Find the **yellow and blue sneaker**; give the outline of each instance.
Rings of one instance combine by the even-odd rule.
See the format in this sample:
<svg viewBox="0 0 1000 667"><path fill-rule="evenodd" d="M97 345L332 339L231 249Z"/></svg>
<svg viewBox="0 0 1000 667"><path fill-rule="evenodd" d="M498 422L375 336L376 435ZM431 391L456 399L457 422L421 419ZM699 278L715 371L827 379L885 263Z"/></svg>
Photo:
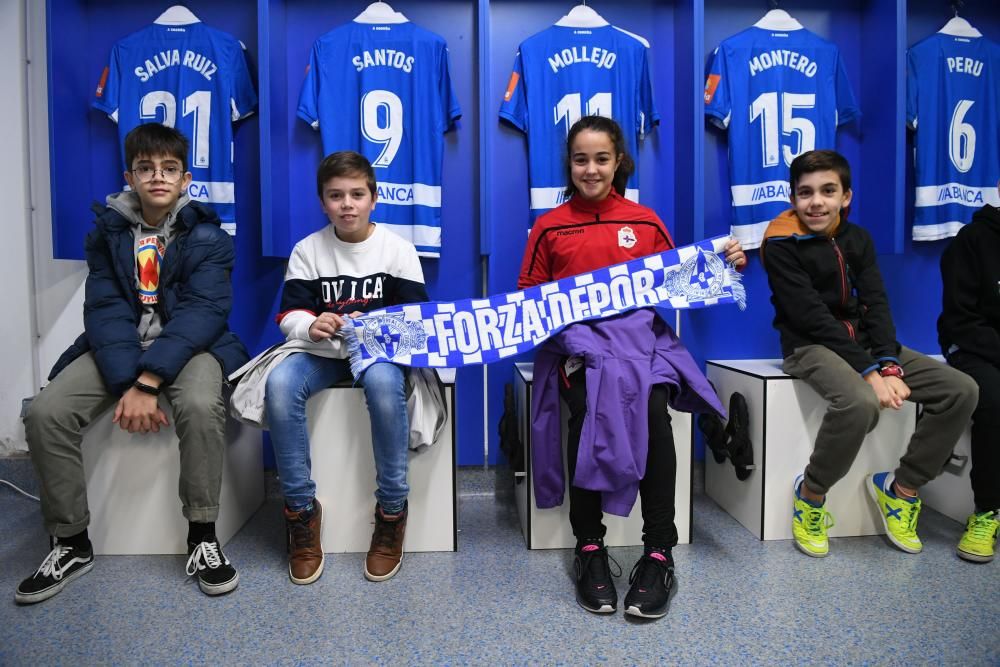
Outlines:
<svg viewBox="0 0 1000 667"><path fill-rule="evenodd" d="M829 552L829 543L827 532L834 524L834 520L831 514L826 509L825 504L818 506L800 496L799 491L803 478L801 474L793 482L794 499L793 507L792 529L797 548L807 555L814 557L826 557Z"/></svg>
<svg viewBox="0 0 1000 667"><path fill-rule="evenodd" d="M993 560L995 547L1000 531L1000 511L975 512L968 517L966 529L957 547L957 555L964 560L980 563L985 563Z"/></svg>
<svg viewBox="0 0 1000 667"><path fill-rule="evenodd" d="M908 499L899 497L892 491L893 475L889 472L880 472L867 476L867 486L869 495L876 505L888 538L898 548L908 553L918 554L922 549L922 544L916 532L918 518L922 504L919 498Z"/></svg>

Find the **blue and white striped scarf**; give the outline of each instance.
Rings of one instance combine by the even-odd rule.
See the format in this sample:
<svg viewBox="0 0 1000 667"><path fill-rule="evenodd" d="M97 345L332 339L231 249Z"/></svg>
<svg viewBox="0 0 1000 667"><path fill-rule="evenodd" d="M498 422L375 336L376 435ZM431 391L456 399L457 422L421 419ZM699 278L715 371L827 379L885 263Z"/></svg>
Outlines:
<svg viewBox="0 0 1000 667"><path fill-rule="evenodd" d="M730 237L723 236L507 294L448 302L429 302L389 307L349 320L343 331L350 355L352 373L358 378L369 365L383 360L407 366L446 368L488 363L521 354L545 341L569 324L612 316L642 307L699 308L735 302L745 310L745 291L736 270L726 265L719 255Z"/></svg>

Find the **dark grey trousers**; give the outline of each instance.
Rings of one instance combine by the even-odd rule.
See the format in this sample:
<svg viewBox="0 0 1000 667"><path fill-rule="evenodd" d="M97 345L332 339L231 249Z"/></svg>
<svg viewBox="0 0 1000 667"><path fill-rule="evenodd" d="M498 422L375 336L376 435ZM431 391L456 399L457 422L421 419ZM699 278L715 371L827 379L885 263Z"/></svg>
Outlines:
<svg viewBox="0 0 1000 667"><path fill-rule="evenodd" d="M88 526L90 518L86 494L86 484L81 447L83 430L104 412L116 405L118 399L107 392L92 353L86 353L71 363L33 400L24 421L26 437L33 463L41 482L41 507L46 530L55 537L67 537L80 532ZM179 492L183 514L189 521L212 522L217 519L225 443L225 404L222 393L222 370L218 361L209 353L198 353L186 364L173 383L164 387L163 392L173 409L172 423L179 438L180 460Z"/></svg>
<svg viewBox="0 0 1000 667"><path fill-rule="evenodd" d="M830 403L817 436L813 453L803 475L808 487L815 493L824 494L848 472L858 453L865 435L877 426L881 407L870 385L842 358L824 345L808 345L796 349L784 362L783 371L805 381ZM922 404L923 414L894 475L902 486L919 488L940 474L958 439L967 426L977 403L978 389L976 383L966 374L903 346L898 357L906 375L904 381L912 392L908 400Z"/></svg>

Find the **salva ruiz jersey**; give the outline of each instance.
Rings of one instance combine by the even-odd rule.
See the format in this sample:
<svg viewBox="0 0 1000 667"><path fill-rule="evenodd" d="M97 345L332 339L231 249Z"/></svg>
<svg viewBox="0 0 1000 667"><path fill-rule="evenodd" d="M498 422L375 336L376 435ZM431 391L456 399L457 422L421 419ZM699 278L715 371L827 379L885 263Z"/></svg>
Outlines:
<svg viewBox="0 0 1000 667"><path fill-rule="evenodd" d="M834 149L836 126L861 117L837 47L804 28L782 31L751 27L721 42L715 51L705 87L705 113L715 123L728 130L729 164L733 218L731 231L745 249L757 248L769 222L790 206L789 165L798 155L814 149Z"/></svg>
<svg viewBox="0 0 1000 667"><path fill-rule="evenodd" d="M984 204L1000 206L997 183L1000 178L1000 45L983 37L965 37L936 33L912 46L907 55L907 123L915 131L915 202L912 237L914 241L935 240L954 236Z"/></svg>
<svg viewBox="0 0 1000 667"><path fill-rule="evenodd" d="M660 121L653 101L647 54L649 44L645 39L611 25L596 27L571 27L556 24L525 40L519 47L499 115L526 134L528 139L530 202L532 220L563 203L566 184L565 160L567 135L570 127L583 115L599 115L612 118L622 127L629 154L638 162L638 141ZM626 198L638 202L639 185L637 170L628 181Z"/></svg>
<svg viewBox="0 0 1000 667"><path fill-rule="evenodd" d="M354 150L366 156L374 168L378 189L377 204L371 219L413 243L421 256L438 257L441 249L441 181L444 133L452 128L462 113L450 80L448 52L445 39L410 22L376 24L353 21L324 34L314 43L298 106L298 115L321 132L324 155L343 150Z"/></svg>
<svg viewBox="0 0 1000 667"><path fill-rule="evenodd" d="M187 191L192 199L211 205L218 213L224 229L232 235L236 231L235 206L233 129L232 123L253 113L257 104L257 98L246 62L243 44L230 34L197 22L183 25L155 23L122 39L113 47L109 63L102 75L92 104L116 122L122 147L129 131L143 123L157 122L179 129L190 141L188 168L194 178Z"/></svg>

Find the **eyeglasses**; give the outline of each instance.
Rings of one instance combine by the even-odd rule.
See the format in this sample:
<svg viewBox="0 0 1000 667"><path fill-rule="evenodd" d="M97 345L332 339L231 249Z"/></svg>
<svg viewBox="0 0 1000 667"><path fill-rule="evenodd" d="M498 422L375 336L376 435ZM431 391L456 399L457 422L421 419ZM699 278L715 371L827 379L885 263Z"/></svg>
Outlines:
<svg viewBox="0 0 1000 667"><path fill-rule="evenodd" d="M133 169L132 173L136 176L139 181L144 183L152 180L157 172L159 172L163 181L173 184L179 181L184 173L180 167L172 166L164 167L159 169L145 165Z"/></svg>

